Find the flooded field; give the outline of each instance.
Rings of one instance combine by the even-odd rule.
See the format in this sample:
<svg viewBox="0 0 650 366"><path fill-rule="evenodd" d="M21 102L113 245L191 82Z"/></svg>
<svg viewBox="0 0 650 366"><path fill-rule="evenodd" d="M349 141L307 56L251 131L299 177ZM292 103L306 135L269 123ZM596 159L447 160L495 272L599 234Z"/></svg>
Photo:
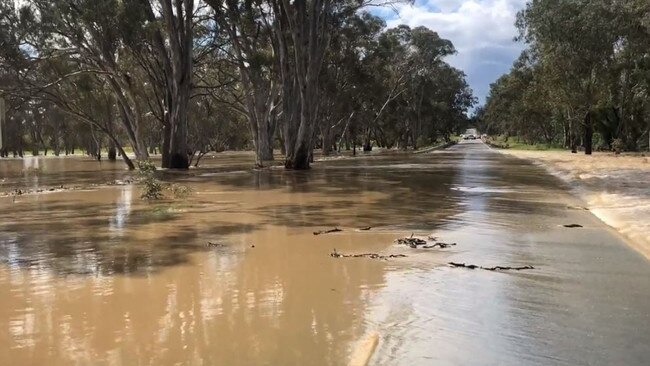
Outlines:
<svg viewBox="0 0 650 366"><path fill-rule="evenodd" d="M470 143L430 154L382 154L354 159L335 159L318 162L311 171L289 172L282 169L250 170L252 159L248 154L230 153L205 161L205 167L181 173L164 173L165 180L182 183L194 191L187 199L148 203L140 200L138 188L130 184L106 186L108 182L127 181L130 175L121 165L74 158L32 158L0 161L0 191L79 186L76 190L0 197L0 365L342 365L367 363L373 365L647 365L650 355L650 268L646 259L628 247L621 237L593 216L559 179L530 163L493 152L480 143ZM458 244L449 248L413 249L393 242L412 233ZM532 270L495 272L451 267L448 262L493 266L535 266ZM332 258L333 253L404 254L404 259ZM312 232L336 227L343 231L321 235ZM581 228L565 228L565 224L580 224Z"/></svg>

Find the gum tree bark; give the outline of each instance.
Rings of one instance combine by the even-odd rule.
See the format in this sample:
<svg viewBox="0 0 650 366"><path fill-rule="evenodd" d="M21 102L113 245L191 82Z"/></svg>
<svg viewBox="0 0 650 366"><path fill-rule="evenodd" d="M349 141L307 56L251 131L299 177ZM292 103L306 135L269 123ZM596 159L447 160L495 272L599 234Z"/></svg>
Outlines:
<svg viewBox="0 0 650 366"><path fill-rule="evenodd" d="M585 153L586 155L590 155L592 154L593 144L593 125L590 111L589 110L586 112L585 119L585 132L584 141Z"/></svg>
<svg viewBox="0 0 650 366"><path fill-rule="evenodd" d="M273 26L274 44L282 83L283 97L282 126L285 150L285 169L309 169L316 118L318 114L319 78L326 49L329 43L332 11L332 0L291 1L287 0L269 0L275 15Z"/></svg>
<svg viewBox="0 0 650 366"><path fill-rule="evenodd" d="M215 10L216 22L223 24L231 44L235 62L238 68L244 99L244 107L256 155L256 167L263 167L267 161L273 161L273 140L276 124L275 108L279 94L279 85L277 81L277 69L275 63L268 56L271 52L271 15L264 8L253 2L247 1L243 2L232 0L210 0L206 2Z"/></svg>
<svg viewBox="0 0 650 366"><path fill-rule="evenodd" d="M174 169L189 169L189 151L187 142L188 128L189 102L191 98L193 66L193 25L195 0L159 0L162 9L161 20L165 30L165 38L160 28L155 31L153 37L153 42L164 71L164 105L163 128L163 167ZM140 0L144 6L148 19L153 22L158 20L152 8L151 0Z"/></svg>

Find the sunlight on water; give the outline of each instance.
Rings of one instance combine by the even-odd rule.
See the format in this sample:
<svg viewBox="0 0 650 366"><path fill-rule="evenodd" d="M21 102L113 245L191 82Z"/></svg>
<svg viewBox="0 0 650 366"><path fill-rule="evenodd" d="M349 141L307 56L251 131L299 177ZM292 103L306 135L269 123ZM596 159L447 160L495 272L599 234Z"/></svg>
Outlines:
<svg viewBox="0 0 650 366"><path fill-rule="evenodd" d="M643 365L649 353L650 325L646 312L650 305L649 268L589 212L566 208L583 204L538 167L488 151L483 145L475 144L415 157L387 154L353 160L332 159L308 172L287 172L281 169L249 171L250 155L224 154L224 166L206 158L207 167L165 177L192 187L194 193L186 200L145 203L139 199L139 189L130 185L67 191L2 198L0 240L0 290L4 295L0 310L0 365L45 364L173 365L178 364L241 365L337 365L354 364L389 365L519 364L536 365L618 364ZM128 171L70 158L40 160L39 185L48 186L75 181L88 185L128 177ZM412 235L436 236L441 241L458 244L447 249L413 249L393 243L395 238ZM448 267L450 261L481 265L534 265L532 272L494 272ZM340 253L405 254L407 258L331 258L333 249ZM31 186L16 168L4 167L11 185ZM312 232L336 227L344 231L321 236ZM569 222L583 225L579 231L562 227Z"/></svg>

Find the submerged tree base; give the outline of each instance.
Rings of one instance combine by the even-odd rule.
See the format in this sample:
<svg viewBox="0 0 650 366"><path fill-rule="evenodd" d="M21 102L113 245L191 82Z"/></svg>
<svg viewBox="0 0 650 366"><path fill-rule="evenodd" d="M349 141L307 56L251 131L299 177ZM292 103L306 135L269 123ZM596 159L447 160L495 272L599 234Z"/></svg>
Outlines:
<svg viewBox="0 0 650 366"><path fill-rule="evenodd" d="M175 153L170 156L169 167L169 169L189 169L189 160L187 156L188 155L178 154L180 153Z"/></svg>

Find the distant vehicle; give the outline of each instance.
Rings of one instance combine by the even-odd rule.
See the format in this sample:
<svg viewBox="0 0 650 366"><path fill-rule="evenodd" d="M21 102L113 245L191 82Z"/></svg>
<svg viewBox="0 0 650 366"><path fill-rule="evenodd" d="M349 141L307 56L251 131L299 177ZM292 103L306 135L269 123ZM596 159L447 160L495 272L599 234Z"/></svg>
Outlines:
<svg viewBox="0 0 650 366"><path fill-rule="evenodd" d="M463 140L475 140L478 134L477 130L472 128L473 129L467 129L464 134L460 135Z"/></svg>

